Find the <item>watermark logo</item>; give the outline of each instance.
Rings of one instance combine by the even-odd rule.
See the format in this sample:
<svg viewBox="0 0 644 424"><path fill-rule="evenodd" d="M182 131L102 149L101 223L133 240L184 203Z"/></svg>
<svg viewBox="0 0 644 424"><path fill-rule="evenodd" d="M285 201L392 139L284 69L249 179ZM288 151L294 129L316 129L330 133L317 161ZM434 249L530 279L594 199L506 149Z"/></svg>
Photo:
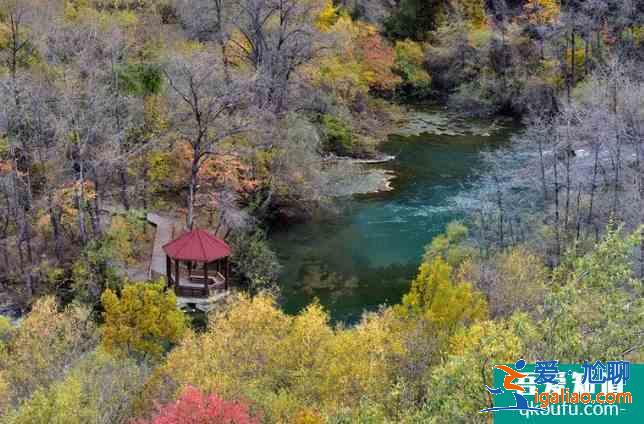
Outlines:
<svg viewBox="0 0 644 424"><path fill-rule="evenodd" d="M489 407L482 409L479 413L492 414L495 423L508 423L541 421L554 422L560 421L569 424L576 422L644 422L642 410L633 406L635 394L643 391L644 366L631 364L627 361L586 361L581 364L561 364L556 360L546 360L528 364L521 358L513 364L501 364L493 366L494 376L493 384L483 386L490 399Z"/></svg>
<svg viewBox="0 0 644 424"><path fill-rule="evenodd" d="M521 394L527 390L519 385L514 383L515 380L527 377L527 374L521 373L520 370L524 369L526 364L525 360L521 359L515 363L516 370L506 365L496 365L495 368L501 370L506 374L503 380L503 386L498 388L491 388L486 385L485 387L488 392L495 396L504 393L504 389L512 391L516 404L512 406L502 406L487 408L480 411L481 412L490 412L503 410L508 411L512 410L517 411L542 410L539 408L529 407L527 399Z"/></svg>

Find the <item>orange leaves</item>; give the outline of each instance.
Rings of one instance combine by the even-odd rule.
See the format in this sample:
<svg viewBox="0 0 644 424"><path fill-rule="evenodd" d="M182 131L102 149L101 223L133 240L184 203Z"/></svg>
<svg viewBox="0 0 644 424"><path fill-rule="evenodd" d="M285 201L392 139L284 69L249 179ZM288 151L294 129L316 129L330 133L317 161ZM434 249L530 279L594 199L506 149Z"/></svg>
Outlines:
<svg viewBox="0 0 644 424"><path fill-rule="evenodd" d="M0 161L0 175L2 174L6 174L10 173L12 168L11 163L10 161Z"/></svg>
<svg viewBox="0 0 644 424"><path fill-rule="evenodd" d="M347 16L340 16L328 31L335 37L336 47L314 64L304 69L304 73L317 85L328 87L344 100L349 102L360 93L365 93L370 89L384 91L393 90L401 81L400 77L393 73L394 60L395 56L392 46L382 37L374 26L360 21L354 21Z"/></svg>
<svg viewBox="0 0 644 424"><path fill-rule="evenodd" d="M385 91L392 90L401 82L401 78L392 72L395 58L394 49L376 32L369 30L366 33L358 38L358 45L362 55L362 60L364 68L365 76L370 88Z"/></svg>
<svg viewBox="0 0 644 424"><path fill-rule="evenodd" d="M223 186L230 187L234 190L240 193L246 192L246 193L254 191L258 185L258 180L251 176L251 170L250 166L244 163L240 157L234 154L228 153L209 157L202 166L199 173L199 178L203 184L209 184L215 186Z"/></svg>

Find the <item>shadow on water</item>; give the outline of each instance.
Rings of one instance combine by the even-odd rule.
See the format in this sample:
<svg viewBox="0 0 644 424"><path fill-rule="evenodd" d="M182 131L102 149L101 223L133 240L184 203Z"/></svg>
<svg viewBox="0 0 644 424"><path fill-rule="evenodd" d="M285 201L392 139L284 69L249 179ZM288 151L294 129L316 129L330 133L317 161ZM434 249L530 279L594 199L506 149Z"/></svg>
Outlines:
<svg viewBox="0 0 644 424"><path fill-rule="evenodd" d="M493 148L507 141L517 128L511 126L483 135L447 130L435 134L423 133L419 135L393 135L380 147L384 153L395 155L396 159L384 165L377 165L396 172L392 191L346 198L341 213L333 218L298 224L271 233L270 240L283 266L281 281L284 310L290 313L297 312L316 298L330 313L333 321L356 322L364 310L376 310L380 304L397 304L407 290L415 274L426 245L451 221L462 218L462 214L450 205L450 198L468 189L468 182L482 165L479 153L483 148Z"/></svg>

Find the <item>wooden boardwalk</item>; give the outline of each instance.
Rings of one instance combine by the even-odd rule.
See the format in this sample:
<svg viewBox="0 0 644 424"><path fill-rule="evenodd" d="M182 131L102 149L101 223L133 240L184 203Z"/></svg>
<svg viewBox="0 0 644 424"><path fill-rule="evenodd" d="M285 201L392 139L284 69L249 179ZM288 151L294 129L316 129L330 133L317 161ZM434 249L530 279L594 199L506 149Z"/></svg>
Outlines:
<svg viewBox="0 0 644 424"><path fill-rule="evenodd" d="M152 280L156 280L166 275L166 256L162 248L167 243L173 239L178 225L175 220L161 216L155 213L148 213L146 217L149 222L156 227L156 232L154 240L152 253L149 270L149 278Z"/></svg>

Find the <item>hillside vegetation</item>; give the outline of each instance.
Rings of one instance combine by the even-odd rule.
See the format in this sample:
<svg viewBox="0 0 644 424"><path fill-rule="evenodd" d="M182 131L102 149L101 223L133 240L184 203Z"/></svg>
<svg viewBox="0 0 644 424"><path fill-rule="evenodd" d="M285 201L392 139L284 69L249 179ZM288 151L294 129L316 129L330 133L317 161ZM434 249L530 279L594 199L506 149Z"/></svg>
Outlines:
<svg viewBox="0 0 644 424"><path fill-rule="evenodd" d="M644 0L0 0L0 314L0 354L0 423L469 423L489 420L477 411L492 404L483 385L492 385L492 364L550 359L566 363L600 360L642 361L644 249ZM510 116L523 121L525 127L507 146L485 154L485 169L472 191L453 200L466 212L464 221L452 223L427 246L417 274L402 302L365 314L356 325L334 324L319 302L292 316L279 309L280 265L264 234L277 222L288 225L334 207L337 182L357 177L349 159L379 159L378 145L414 105L432 102L475 117ZM149 258L154 231L145 221L146 212L164 213L188 228L207 227L232 246L232 280L241 289L203 319L182 312L163 281L135 281Z"/></svg>

